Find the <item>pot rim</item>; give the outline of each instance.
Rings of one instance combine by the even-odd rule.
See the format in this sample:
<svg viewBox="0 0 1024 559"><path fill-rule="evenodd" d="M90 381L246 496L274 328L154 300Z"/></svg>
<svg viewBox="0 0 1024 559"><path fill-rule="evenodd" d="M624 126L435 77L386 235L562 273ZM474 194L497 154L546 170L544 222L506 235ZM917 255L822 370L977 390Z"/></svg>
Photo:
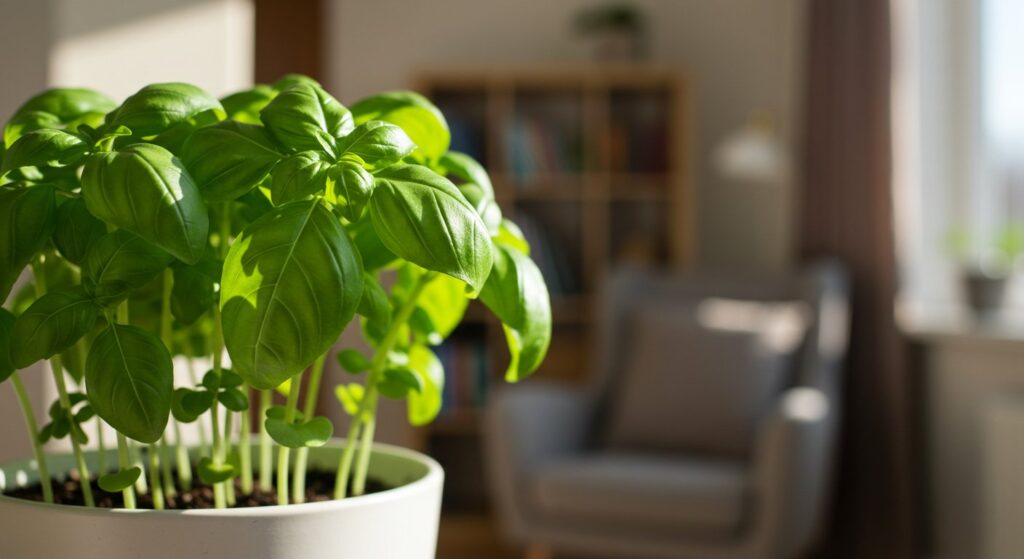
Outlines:
<svg viewBox="0 0 1024 559"><path fill-rule="evenodd" d="M444 475L442 467L432 458L415 450L383 443L373 443L373 453L385 454L423 464L427 467L427 473L421 478L401 486L370 494L342 499L307 503L238 508L173 510L92 508L82 506L40 502L8 496L0 492L0 506L35 507L93 517L103 517L111 515L151 515L173 517L195 517L240 518L313 515L355 508L361 506L400 500L427 489L431 485L442 482ZM333 439L325 446L335 446L343 443L345 439ZM0 468L9 465L16 462L0 463ZM55 455L70 454L62 452ZM318 450L312 447L311 452Z"/></svg>

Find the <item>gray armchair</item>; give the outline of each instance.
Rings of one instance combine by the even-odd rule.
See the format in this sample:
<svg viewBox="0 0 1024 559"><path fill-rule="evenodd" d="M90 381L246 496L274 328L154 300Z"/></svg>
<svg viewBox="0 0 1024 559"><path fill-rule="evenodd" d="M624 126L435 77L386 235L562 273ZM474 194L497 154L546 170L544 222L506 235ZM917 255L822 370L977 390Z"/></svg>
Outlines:
<svg viewBox="0 0 1024 559"><path fill-rule="evenodd" d="M502 534L511 543L528 549L531 557L549 557L552 552L590 557L655 558L790 558L807 550L823 530L828 507L840 401L841 365L845 354L848 320L846 275L835 263L819 263L794 276L755 281L628 270L615 274L608 282L600 323L596 373L585 387L554 386L535 380L495 393L487 412L485 445L489 481ZM630 351L647 347L627 339L646 337L634 322L640 308L658 306L661 312L709 318L702 304L710 300L794 304L803 309L800 333L780 378L766 398L741 400L752 409L737 426L749 429L749 436L732 436L746 446L730 449L714 434L728 429L708 421L663 423L673 412L661 416L652 402L644 444L616 444L615 424L623 404L623 371L630 370ZM729 347L701 341L697 351L687 349L685 328L673 355L646 355L646 369L676 366L685 382L734 383L720 387L721 395L744 391L764 377L732 377L724 373L695 379L702 358ZM703 428L713 434L691 450L662 445L658 437L700 436ZM689 383L645 395L651 401L689 393L706 394ZM723 398L689 404L718 414ZM716 367L739 363L733 355L720 355L710 362Z"/></svg>

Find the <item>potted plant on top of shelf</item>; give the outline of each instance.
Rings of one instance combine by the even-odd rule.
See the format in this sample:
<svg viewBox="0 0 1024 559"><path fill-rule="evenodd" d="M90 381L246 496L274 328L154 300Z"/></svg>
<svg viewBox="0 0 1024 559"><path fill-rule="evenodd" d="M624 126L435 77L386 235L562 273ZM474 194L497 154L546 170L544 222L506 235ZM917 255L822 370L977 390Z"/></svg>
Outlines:
<svg viewBox="0 0 1024 559"><path fill-rule="evenodd" d="M0 296L10 310L0 309L0 380L14 387L32 441L33 459L0 466L0 512L4 557L152 558L218 555L260 558L395 557L413 559L434 557L443 473L435 462L415 452L373 443L378 402L382 397L406 400L411 424L428 424L440 412L445 371L430 347L442 342L460 322L469 300L478 297L503 323L511 358L506 377L514 383L538 368L550 342L551 314L547 288L516 225L501 216L486 170L470 157L449 150L449 131L440 111L417 93L395 92L372 96L346 109L310 78L290 75L272 86L259 86L218 100L193 85L151 84L119 104L86 89L51 89L27 101L7 123L0 149ZM334 439L331 420L314 415L325 363L345 326L355 317L372 354L347 347L334 356L354 378L334 390L351 421L344 439ZM26 367L48 359L58 397L39 426L21 378ZM190 366L191 386L174 388L174 357ZM180 432L184 423L199 424L200 445L187 449ZM72 452L47 454L44 442L67 438ZM103 448L103 428L116 430L117 448ZM33 271L29 284L10 294L25 267ZM202 377L191 368L205 357L213 366ZM285 405L271 405L274 390L286 395Z"/></svg>

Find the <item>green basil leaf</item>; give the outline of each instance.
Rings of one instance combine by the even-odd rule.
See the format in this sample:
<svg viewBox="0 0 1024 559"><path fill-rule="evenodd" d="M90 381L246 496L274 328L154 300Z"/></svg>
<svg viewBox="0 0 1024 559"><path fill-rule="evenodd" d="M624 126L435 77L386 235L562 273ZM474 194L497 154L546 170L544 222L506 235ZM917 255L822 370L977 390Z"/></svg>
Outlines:
<svg viewBox="0 0 1024 559"><path fill-rule="evenodd" d="M326 198L332 205L340 210L342 214L348 221L353 223L359 220L368 201L374 185L373 176L357 162L349 159L344 159L329 168L326 192Z"/></svg>
<svg viewBox="0 0 1024 559"><path fill-rule="evenodd" d="M447 176L459 179L459 190L467 200L476 210L487 227L492 236L498 234L502 218L502 213L495 199L494 189L489 176L484 168L474 159L466 154L458 152L449 152L441 158L440 164L446 170Z"/></svg>
<svg viewBox="0 0 1024 559"><path fill-rule="evenodd" d="M500 226L497 234L491 239L497 244L501 244L513 249L527 256L530 256L530 246L520 228L513 222L507 219L503 219Z"/></svg>
<svg viewBox="0 0 1024 559"><path fill-rule="evenodd" d="M480 294L480 300L503 322L512 362L506 372L506 378L510 383L528 377L542 362L550 343L551 333L551 312L548 290L539 269L529 258L518 251L503 245L496 245L494 266L487 282Z"/></svg>
<svg viewBox="0 0 1024 559"><path fill-rule="evenodd" d="M90 331L70 348L62 352L60 361L67 373L74 379L77 384L81 384L84 380L85 359L87 354L87 348L91 341Z"/></svg>
<svg viewBox="0 0 1024 559"><path fill-rule="evenodd" d="M417 344L410 347L408 368L418 376L422 390L408 394L407 413L410 423L414 426L422 426L431 423L441 411L443 401L444 371L442 363L430 349Z"/></svg>
<svg viewBox="0 0 1024 559"><path fill-rule="evenodd" d="M237 92L224 97L220 101L228 119L248 124L261 124L258 113L278 94L273 88L263 85L257 85L250 89Z"/></svg>
<svg viewBox="0 0 1024 559"><path fill-rule="evenodd" d="M15 316L9 311L0 306L0 383L6 380L17 370L12 361L10 356L11 340L11 331L16 320Z"/></svg>
<svg viewBox="0 0 1024 559"><path fill-rule="evenodd" d="M214 393L207 390L192 390L185 388L179 388L174 391L172 401L172 414L177 421L185 423L191 423L195 421L204 413L210 409L214 400Z"/></svg>
<svg viewBox="0 0 1024 559"><path fill-rule="evenodd" d="M145 330L133 326L114 324L103 331L92 344L86 363L86 385L90 404L100 417L118 431L131 438L144 443L154 443L161 437L168 422L173 395L173 372L170 354L159 338Z"/></svg>
<svg viewBox="0 0 1024 559"><path fill-rule="evenodd" d="M375 338L383 338L391 322L391 307L387 296L379 282L370 273L363 273L363 293L357 312L366 318L366 327L373 333Z"/></svg>
<svg viewBox="0 0 1024 559"><path fill-rule="evenodd" d="M493 236L499 233L502 217L502 212L496 201L493 197L488 197L482 188L475 183L463 183L458 186L459 191L475 210L485 225L489 234Z"/></svg>
<svg viewBox="0 0 1024 559"><path fill-rule="evenodd" d="M164 148L149 144L133 144L115 152L96 154L88 159L82 175L82 192L89 211L102 220L133 232L162 248L185 263L197 263L206 246L209 223L208 212L199 190L179 160Z"/></svg>
<svg viewBox="0 0 1024 559"><path fill-rule="evenodd" d="M217 201L232 200L250 191L263 182L282 156L273 144L270 137L262 126L241 123L230 120L200 128L193 133L185 143L180 157L206 199Z"/></svg>
<svg viewBox="0 0 1024 559"><path fill-rule="evenodd" d="M79 136L57 129L42 129L30 132L24 135L8 148L4 156L0 174L27 167L63 167L76 164L82 161L89 149L88 145Z"/></svg>
<svg viewBox="0 0 1024 559"><path fill-rule="evenodd" d="M125 298L130 290L146 284L160 274L173 259L171 255L136 235L124 230L117 230L103 236L93 244L86 256L83 268L84 273L83 286L101 305L108 306L118 303Z"/></svg>
<svg viewBox="0 0 1024 559"><path fill-rule="evenodd" d="M24 268L39 251L43 248L50 237L54 228L56 209L53 187L42 185L25 188L8 185L0 188L0 221L3 225L0 229L0 301L6 300L14 283Z"/></svg>
<svg viewBox="0 0 1024 559"><path fill-rule="evenodd" d="M291 73L283 76L270 87L276 92L284 91L294 85L303 84L320 87L320 83L308 76L300 74Z"/></svg>
<svg viewBox="0 0 1024 559"><path fill-rule="evenodd" d="M221 304L226 346L232 358L233 368L250 384L261 389L274 388L307 366L331 347L354 314L362 293L362 266L358 254L335 216L319 200L292 202L276 209L249 225L232 245L224 265Z"/></svg>
<svg viewBox="0 0 1024 559"><path fill-rule="evenodd" d="M316 417L306 422L290 424L283 419L275 418L269 418L264 421L267 432L273 440L279 444L288 448L319 447L327 443L333 434L333 424L326 417Z"/></svg>
<svg viewBox="0 0 1024 559"><path fill-rule="evenodd" d="M422 393L423 387L420 376L416 374L408 367L393 367L386 370L382 379L377 386L381 394L389 398L396 399L402 399L412 393Z"/></svg>
<svg viewBox="0 0 1024 559"><path fill-rule="evenodd" d="M104 223L95 217L89 212L83 199L79 198L74 198L65 201L58 206L56 212L55 228L52 236L54 244L64 258L73 263L81 265L92 246L102 237L106 234L106 227Z"/></svg>
<svg viewBox="0 0 1024 559"><path fill-rule="evenodd" d="M197 466L197 472L201 480L208 484L214 484L226 481L232 478L236 475L236 467L230 463L216 464L210 457L206 456L201 458Z"/></svg>
<svg viewBox="0 0 1024 559"><path fill-rule="evenodd" d="M271 194L273 203L279 206L292 201L304 199L321 192L325 189L328 177L327 173L330 163L323 160L319 153L315 151L303 151L289 156L280 161L272 172Z"/></svg>
<svg viewBox="0 0 1024 559"><path fill-rule="evenodd" d="M215 279L195 266L178 266L173 269L173 283L171 299L171 311L176 320L183 325L191 325L216 304Z"/></svg>
<svg viewBox="0 0 1024 559"><path fill-rule="evenodd" d="M449 336L462 320L469 303L469 299L466 295L466 283L446 275L438 275L426 285L417 301L417 308L422 310L426 314L436 333L440 339L432 343L436 345Z"/></svg>
<svg viewBox="0 0 1024 559"><path fill-rule="evenodd" d="M91 113L108 113L116 108L116 103L105 95L94 90L82 88L51 88L33 97L24 103L15 113L15 117L21 116L29 112L45 112L56 116L60 122L67 123L77 120Z"/></svg>
<svg viewBox="0 0 1024 559"><path fill-rule="evenodd" d="M241 376L229 369L222 369L219 386L223 389L240 387L244 383L244 379Z"/></svg>
<svg viewBox="0 0 1024 559"><path fill-rule="evenodd" d="M390 123L378 120L372 120L359 125L350 133L337 142L337 156L356 156L370 170L383 168L400 160L410 154L416 147L410 138L400 127Z"/></svg>
<svg viewBox="0 0 1024 559"><path fill-rule="evenodd" d="M365 271L371 272L389 266L397 260L397 256L386 247L375 231L371 218L367 217L354 223L349 229L352 235L353 242L361 255Z"/></svg>
<svg viewBox="0 0 1024 559"><path fill-rule="evenodd" d="M449 151L440 158L440 164L445 170L448 177L454 176L464 183L474 183L482 190L484 195L493 200L495 195L492 183L488 173L482 165L469 155L461 152Z"/></svg>
<svg viewBox="0 0 1024 559"><path fill-rule="evenodd" d="M124 126L130 129L136 137L150 137L161 133L179 124L184 123L203 112L210 111L224 115L224 111L218 100L197 86L184 83L164 83L148 85L126 99L122 105L113 112L110 119L113 126Z"/></svg>
<svg viewBox="0 0 1024 559"><path fill-rule="evenodd" d="M236 388L228 388L220 393L217 398L219 402L229 410L237 412L241 412L247 410L249 405L248 397L243 392Z"/></svg>
<svg viewBox="0 0 1024 559"><path fill-rule="evenodd" d="M447 152L450 144L450 134L447 122L439 109L424 97L413 92L405 91L395 91L372 96L357 102L351 109L357 125L373 120L381 120L400 126L418 148L414 151L413 156L422 161L436 161Z"/></svg>
<svg viewBox="0 0 1024 559"><path fill-rule="evenodd" d="M142 469L138 466L134 466L114 473L109 473L101 476L98 481L98 485L103 491L111 493L117 493L131 486L138 480L142 473Z"/></svg>
<svg viewBox="0 0 1024 559"><path fill-rule="evenodd" d="M49 128L59 128L62 124L59 117L51 113L40 111L28 111L16 115L9 120L4 128L3 145L7 147L11 146L20 138L31 131Z"/></svg>
<svg viewBox="0 0 1024 559"><path fill-rule="evenodd" d="M339 402L347 414L351 416L355 416L359 412L359 408L365 395L365 387L357 383L350 383L346 385L339 385L335 387L335 394Z"/></svg>
<svg viewBox="0 0 1024 559"><path fill-rule="evenodd" d="M95 416L95 411L89 406L87 405L82 407L79 411L74 414L74 420L76 424L80 424L90 420Z"/></svg>
<svg viewBox="0 0 1024 559"><path fill-rule="evenodd" d="M48 292L33 303L17 320L11 333L11 359L17 368L24 368L42 359L46 359L71 347L94 327L98 313L98 308L91 298L81 288L72 290Z"/></svg>
<svg viewBox="0 0 1024 559"><path fill-rule="evenodd" d="M354 127L351 113L318 85L307 83L296 83L279 93L260 113L261 119L274 138L283 146L293 152L310 150L323 151L333 156L337 156L336 147L337 139L348 134Z"/></svg>
<svg viewBox="0 0 1024 559"><path fill-rule="evenodd" d="M355 374L363 372L370 368L370 361L359 351L352 349L345 349L337 353L336 358L340 366L345 370L351 373Z"/></svg>
<svg viewBox="0 0 1024 559"><path fill-rule="evenodd" d="M491 243L486 228L474 210L451 182L425 167L416 165L396 165L376 174L376 185L370 199L369 210L374 229L383 243L389 250L405 259L426 269L441 272L466 282L475 292L482 288L492 265Z"/></svg>

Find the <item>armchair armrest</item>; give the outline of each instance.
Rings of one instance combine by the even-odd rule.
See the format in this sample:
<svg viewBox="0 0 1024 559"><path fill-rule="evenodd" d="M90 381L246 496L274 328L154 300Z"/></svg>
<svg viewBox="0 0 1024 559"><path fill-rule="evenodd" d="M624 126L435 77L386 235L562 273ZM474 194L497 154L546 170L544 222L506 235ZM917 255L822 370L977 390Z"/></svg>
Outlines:
<svg viewBox="0 0 1024 559"><path fill-rule="evenodd" d="M755 503L753 523L753 543L760 550L758 557L792 557L806 550L823 526L832 474L833 452L837 411L822 391L808 387L797 387L786 391L759 431L754 464Z"/></svg>
<svg viewBox="0 0 1024 559"><path fill-rule="evenodd" d="M580 452L586 443L592 418L593 402L588 393L568 387L548 384L534 383L495 390L488 405L485 420L485 456L488 476L501 526L506 535L515 540L522 540L526 530L526 506L527 484L530 473L539 466L562 457Z"/></svg>

